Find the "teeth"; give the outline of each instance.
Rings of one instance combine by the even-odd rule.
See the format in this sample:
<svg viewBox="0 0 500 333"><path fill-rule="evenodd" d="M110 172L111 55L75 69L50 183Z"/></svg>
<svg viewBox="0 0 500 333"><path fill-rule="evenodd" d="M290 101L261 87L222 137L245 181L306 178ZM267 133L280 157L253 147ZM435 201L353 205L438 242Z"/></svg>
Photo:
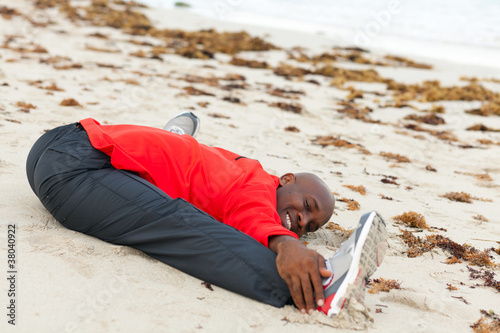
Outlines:
<svg viewBox="0 0 500 333"><path fill-rule="evenodd" d="M289 231L291 228L291 222L289 214L287 212L286 217L286 227Z"/></svg>

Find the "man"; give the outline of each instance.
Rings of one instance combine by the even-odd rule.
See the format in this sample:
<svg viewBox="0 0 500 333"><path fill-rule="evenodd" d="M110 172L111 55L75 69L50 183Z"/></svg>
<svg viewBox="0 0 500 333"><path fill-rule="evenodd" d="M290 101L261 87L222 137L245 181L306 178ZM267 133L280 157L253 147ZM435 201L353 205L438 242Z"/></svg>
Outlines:
<svg viewBox="0 0 500 333"><path fill-rule="evenodd" d="M326 260L316 252L306 248L298 238L323 226L331 217L335 203L333 195L324 182L314 175L306 173L288 173L279 178L265 172L259 162L220 148L209 147L199 143L192 137L198 132L199 120L191 113L184 113L171 120L164 129L130 125L102 125L90 118L74 124L59 127L43 135L34 145L27 159L28 179L33 190L50 213L64 226L115 244L131 246L186 273L229 290L278 307L294 302L301 312L310 313L317 308L330 315L337 314L351 296L362 297L363 283L380 262L383 255L380 244L385 244L384 222L376 213L365 214L358 229L333 258Z"/></svg>

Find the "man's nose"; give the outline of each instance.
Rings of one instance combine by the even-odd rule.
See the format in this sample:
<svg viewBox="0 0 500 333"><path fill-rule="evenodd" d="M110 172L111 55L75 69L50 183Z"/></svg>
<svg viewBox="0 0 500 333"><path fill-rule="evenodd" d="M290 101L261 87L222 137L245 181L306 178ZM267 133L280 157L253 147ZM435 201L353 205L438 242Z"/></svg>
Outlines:
<svg viewBox="0 0 500 333"><path fill-rule="evenodd" d="M301 212L303 213L298 213L299 217L299 223L301 227L301 228L305 228L309 222L311 218L308 212Z"/></svg>

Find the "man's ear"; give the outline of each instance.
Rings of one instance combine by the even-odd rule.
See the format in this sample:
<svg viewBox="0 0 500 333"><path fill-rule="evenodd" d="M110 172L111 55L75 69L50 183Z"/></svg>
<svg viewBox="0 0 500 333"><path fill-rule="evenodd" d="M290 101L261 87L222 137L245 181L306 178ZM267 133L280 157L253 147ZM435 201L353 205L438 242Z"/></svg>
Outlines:
<svg viewBox="0 0 500 333"><path fill-rule="evenodd" d="M280 185L283 186L288 185L286 184L291 184L295 182L295 175L292 173L288 173L283 175L280 177Z"/></svg>

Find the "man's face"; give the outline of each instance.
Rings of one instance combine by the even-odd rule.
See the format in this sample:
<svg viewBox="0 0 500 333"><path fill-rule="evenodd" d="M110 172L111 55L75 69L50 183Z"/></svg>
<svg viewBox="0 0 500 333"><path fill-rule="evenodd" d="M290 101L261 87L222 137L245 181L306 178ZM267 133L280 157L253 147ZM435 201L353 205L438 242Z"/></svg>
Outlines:
<svg viewBox="0 0 500 333"><path fill-rule="evenodd" d="M324 182L322 182L316 175L306 173L294 174L289 173L284 175L280 178L280 186L277 190L277 211L281 219L282 225L286 228L297 234L299 237L306 233L315 231L328 222L333 213L335 202L333 195Z"/></svg>

